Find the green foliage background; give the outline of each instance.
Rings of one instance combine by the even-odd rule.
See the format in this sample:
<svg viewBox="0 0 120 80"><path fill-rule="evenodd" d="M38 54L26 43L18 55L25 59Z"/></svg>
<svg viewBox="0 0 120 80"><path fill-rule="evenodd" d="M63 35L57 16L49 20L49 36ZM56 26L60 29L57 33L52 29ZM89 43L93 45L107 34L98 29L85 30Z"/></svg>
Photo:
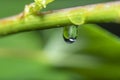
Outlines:
<svg viewBox="0 0 120 80"><path fill-rule="evenodd" d="M63 41L62 34L62 28L53 29L38 31L25 32L4 37L0 37L0 79L3 80L119 80L120 78L120 63L119 65L120 57L120 44L119 37L118 37L107 31L103 29L99 26L94 24L86 24L79 27L79 33L77 41L73 44L68 44ZM20 12L24 9L24 5L33 2L33 0L1 0L0 3L0 11L1 9L0 16L1 18L9 16L14 15ZM111 1L113 0L56 0L56 1L50 4L45 10L51 10L64 8L77 6L95 3Z"/></svg>

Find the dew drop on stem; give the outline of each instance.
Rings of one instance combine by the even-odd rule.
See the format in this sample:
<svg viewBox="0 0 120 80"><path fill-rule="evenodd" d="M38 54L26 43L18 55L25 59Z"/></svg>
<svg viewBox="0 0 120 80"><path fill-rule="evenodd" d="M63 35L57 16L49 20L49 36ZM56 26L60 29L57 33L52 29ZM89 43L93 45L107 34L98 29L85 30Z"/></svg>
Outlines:
<svg viewBox="0 0 120 80"><path fill-rule="evenodd" d="M73 25L69 26L65 26L63 32L63 37L65 42L70 43L74 43L76 40L78 34L78 30L77 27L79 26Z"/></svg>

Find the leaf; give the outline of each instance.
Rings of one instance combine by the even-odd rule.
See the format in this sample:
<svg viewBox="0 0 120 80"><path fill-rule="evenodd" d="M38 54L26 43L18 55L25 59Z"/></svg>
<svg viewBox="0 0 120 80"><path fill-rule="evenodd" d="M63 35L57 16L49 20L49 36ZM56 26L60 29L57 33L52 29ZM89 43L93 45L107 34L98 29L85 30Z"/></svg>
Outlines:
<svg viewBox="0 0 120 80"><path fill-rule="evenodd" d="M43 47L42 40L37 33L33 32L24 32L26 33L21 33L7 36L2 38L0 38L0 47L2 48L6 48L10 49L8 48L15 49L23 49L27 50L25 49L29 50L30 49L35 50L39 50Z"/></svg>
<svg viewBox="0 0 120 80"><path fill-rule="evenodd" d="M64 42L63 41L60 36L61 34L61 29L59 33L58 31L60 30L56 30L57 32L54 37L52 37L50 41L46 47L45 49L48 54L47 54L51 62L55 66L59 68L60 67L61 69L61 67L73 72L78 73L83 76L90 77L88 78L95 79L99 78L102 79L111 79L120 78L119 76L120 76L119 72L120 68L119 68L120 66L118 61L120 60L120 54L119 56L120 50L120 42L118 37L103 29L96 25L92 24L87 24L80 27L79 28L79 37L76 43L71 45Z"/></svg>

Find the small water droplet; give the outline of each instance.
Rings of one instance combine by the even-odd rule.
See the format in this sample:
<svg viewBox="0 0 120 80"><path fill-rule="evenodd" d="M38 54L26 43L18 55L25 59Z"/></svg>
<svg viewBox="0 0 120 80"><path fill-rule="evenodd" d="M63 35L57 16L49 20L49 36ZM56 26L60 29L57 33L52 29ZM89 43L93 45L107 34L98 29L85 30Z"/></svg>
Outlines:
<svg viewBox="0 0 120 80"><path fill-rule="evenodd" d="M71 11L67 16L71 23L73 23L75 25L79 25L84 24L85 20L85 17L83 12L85 11L82 11L78 14L76 14L76 11Z"/></svg>
<svg viewBox="0 0 120 80"><path fill-rule="evenodd" d="M72 25L70 26L68 26L64 27L63 34L64 41L68 43L74 43L76 40L78 34L76 33L78 33L78 29L76 28L79 26Z"/></svg>

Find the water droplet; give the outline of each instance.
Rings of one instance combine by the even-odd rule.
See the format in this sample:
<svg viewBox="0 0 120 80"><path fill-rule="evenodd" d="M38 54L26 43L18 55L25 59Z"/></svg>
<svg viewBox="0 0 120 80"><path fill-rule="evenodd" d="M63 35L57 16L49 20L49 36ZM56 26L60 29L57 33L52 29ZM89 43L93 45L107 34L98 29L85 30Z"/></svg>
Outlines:
<svg viewBox="0 0 120 80"><path fill-rule="evenodd" d="M83 12L85 11L81 11L80 13L76 13L76 11L71 11L67 16L68 18L71 22L72 23L75 25L79 25L84 24L85 20L85 17Z"/></svg>
<svg viewBox="0 0 120 80"><path fill-rule="evenodd" d="M64 41L68 43L72 43L76 41L78 30L76 25L70 25L72 26L68 26L64 27L63 34Z"/></svg>

